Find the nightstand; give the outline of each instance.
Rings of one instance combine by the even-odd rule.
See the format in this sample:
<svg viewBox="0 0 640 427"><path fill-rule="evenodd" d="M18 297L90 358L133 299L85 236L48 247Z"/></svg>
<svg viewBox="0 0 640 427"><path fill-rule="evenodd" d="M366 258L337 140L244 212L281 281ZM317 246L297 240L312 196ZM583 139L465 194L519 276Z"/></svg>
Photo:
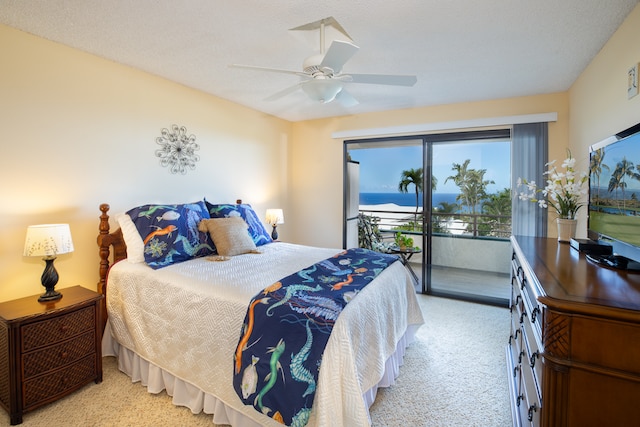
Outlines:
<svg viewBox="0 0 640 427"><path fill-rule="evenodd" d="M64 295L60 300L44 303L38 302L38 295L0 303L0 403L9 414L11 425L20 424L24 413L63 397L92 381L98 383L102 381L101 330L102 319L101 306L102 295L79 286L59 290Z"/></svg>

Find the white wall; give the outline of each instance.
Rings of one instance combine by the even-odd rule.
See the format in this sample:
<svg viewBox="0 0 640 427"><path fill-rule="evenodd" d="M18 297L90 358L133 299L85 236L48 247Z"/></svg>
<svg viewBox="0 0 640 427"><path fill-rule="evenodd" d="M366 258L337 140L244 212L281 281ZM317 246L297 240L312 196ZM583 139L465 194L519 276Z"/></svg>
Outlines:
<svg viewBox="0 0 640 427"><path fill-rule="evenodd" d="M640 4L631 13L570 89L569 94L571 112L570 117L570 145L573 153L578 155L584 170L588 169L588 147L593 144L640 122L640 95L627 99L627 71L634 64L640 63ZM581 237L586 237L586 209L583 209L579 218L578 233Z"/></svg>
<svg viewBox="0 0 640 427"><path fill-rule="evenodd" d="M43 260L22 257L27 225L56 222L70 223L75 249L71 255L61 255L55 263L60 275L59 288L76 284L95 289L98 278L98 254L96 241L100 203L107 202L115 213L149 202L187 202L204 198L216 202L234 202L239 197L252 204L262 219L267 207L287 207L286 186L287 155L291 129L290 123L202 93L148 74L0 25L0 51L3 55L0 84L1 145L0 168L0 301L41 293L40 276L44 268ZM171 175L154 156L161 130L173 124L185 126L200 146L198 167L184 175ZM286 227L280 232L286 239Z"/></svg>

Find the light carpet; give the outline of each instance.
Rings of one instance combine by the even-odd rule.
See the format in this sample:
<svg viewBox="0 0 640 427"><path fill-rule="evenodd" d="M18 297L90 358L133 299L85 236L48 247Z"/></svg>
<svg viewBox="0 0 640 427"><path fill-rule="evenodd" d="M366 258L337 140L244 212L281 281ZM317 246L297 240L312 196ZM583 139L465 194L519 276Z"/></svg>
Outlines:
<svg viewBox="0 0 640 427"><path fill-rule="evenodd" d="M373 426L410 426L441 427L464 426L501 427L511 425L505 355L505 347L509 333L509 313L508 309L422 295L417 295L427 323L418 330L415 342L408 347L396 384L388 389L380 389L371 410ZM104 379L101 384L91 384L66 398L24 415L23 426L109 427L114 426L148 427L171 426L213 426L211 414L192 414L188 408L174 406L165 392L155 395L146 392L146 388L132 381L117 369L117 361L112 357L105 357L103 361ZM0 424L9 426L9 416L0 410Z"/></svg>

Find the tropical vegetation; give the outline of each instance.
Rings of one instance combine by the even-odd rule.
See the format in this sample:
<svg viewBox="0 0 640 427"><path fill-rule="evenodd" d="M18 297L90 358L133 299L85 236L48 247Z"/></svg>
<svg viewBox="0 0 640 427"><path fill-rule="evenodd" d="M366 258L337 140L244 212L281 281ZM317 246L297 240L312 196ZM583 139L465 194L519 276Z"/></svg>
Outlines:
<svg viewBox="0 0 640 427"><path fill-rule="evenodd" d="M470 168L471 159L467 159L462 164L452 163L452 171L456 173L446 178L445 183L450 180L459 188L460 192L456 198L457 203L442 202L432 209L432 228L434 233L446 233L461 232L478 236L508 237L511 232L511 199L510 190L506 188L494 194L488 194L487 187L495 181L485 179L486 169L478 169ZM423 168L404 170L397 189L406 194L412 184L416 195L416 208L412 221L407 221L402 225L394 227L394 230L422 233L422 215L419 215L419 202L423 187ZM436 177L432 176L432 191L436 190L437 182Z"/></svg>

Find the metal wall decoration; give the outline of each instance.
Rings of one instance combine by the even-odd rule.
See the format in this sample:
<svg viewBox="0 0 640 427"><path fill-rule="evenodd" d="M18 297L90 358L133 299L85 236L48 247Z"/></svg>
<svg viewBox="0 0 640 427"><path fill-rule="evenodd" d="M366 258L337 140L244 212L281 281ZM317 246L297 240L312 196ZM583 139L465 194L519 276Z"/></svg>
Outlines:
<svg viewBox="0 0 640 427"><path fill-rule="evenodd" d="M155 155L160 158L160 162L163 167L169 167L171 173L175 174L177 173L186 174L187 168L191 169L195 169L195 163L201 159L195 152L200 149L199 145L195 142L196 137L192 134L187 136L187 129L183 126L172 125L170 130L164 127L161 131L161 136L156 138L156 143L162 147L156 150Z"/></svg>

